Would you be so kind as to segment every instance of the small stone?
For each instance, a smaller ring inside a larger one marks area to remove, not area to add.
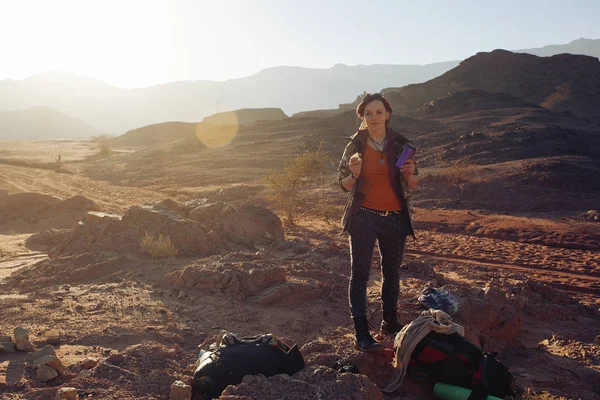
[[[595,342],[598,343],[600,343],[600,335],[597,335],[595,338]]]
[[[81,366],[85,369],[88,370],[93,368],[98,364],[98,360],[94,358],[87,358],[81,362]]]
[[[56,345],[60,344],[60,334],[58,330],[56,329],[51,329],[44,334],[47,343],[52,345]]]
[[[51,345],[46,345],[41,349],[35,352],[34,352],[28,356],[29,360],[36,360],[45,356],[50,355],[55,355],[56,353],[54,347]]]
[[[263,249],[261,249],[257,251],[254,255],[255,258],[260,258],[265,256],[266,255],[266,251]]]
[[[185,292],[184,291],[180,291],[177,297],[177,299],[179,299],[180,300],[185,298],[186,296]]]
[[[112,353],[107,357],[105,361],[111,364],[115,365],[119,365],[123,363],[125,359],[125,358],[122,354],[118,353]]]
[[[55,378],[58,376],[58,372],[56,370],[49,366],[41,364],[37,369],[36,372],[36,379],[42,382],[46,382]]]
[[[59,374],[64,374],[65,370],[62,364],[56,355],[48,355],[34,361],[33,364],[34,367],[38,367],[42,365],[46,365],[51,367],[56,370]]]
[[[18,327],[14,331],[15,344],[18,350],[23,351],[29,352],[34,350],[33,346],[29,340],[29,333],[26,329]]]
[[[56,394],[56,399],[54,400],[78,400],[77,388],[68,387],[64,387],[64,388],[59,389]]]
[[[83,378],[89,377],[91,376],[93,372],[90,370],[84,370],[79,373],[80,378],[81,377],[85,377]]]
[[[6,342],[4,343],[0,343],[0,354],[3,353],[13,353],[17,351],[17,348],[15,343],[11,342]]]
[[[176,381],[171,385],[170,396],[170,400],[191,400],[192,389],[190,385],[188,385],[181,381]]]

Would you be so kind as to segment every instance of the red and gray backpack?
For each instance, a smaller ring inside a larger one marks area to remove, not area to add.
[[[425,383],[441,382],[472,389],[472,393],[468,400],[486,399],[487,394],[501,398],[513,393],[511,387],[513,378],[507,368],[496,359],[496,353],[483,353],[477,346],[458,334],[447,334],[431,332],[418,344],[413,352],[406,373],[414,380]]]

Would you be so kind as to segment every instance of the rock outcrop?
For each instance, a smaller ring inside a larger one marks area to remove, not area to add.
[[[181,255],[208,255],[226,251],[253,247],[260,244],[283,240],[283,230],[281,222],[277,216],[269,210],[258,206],[245,206],[237,207],[220,202],[214,202],[204,199],[196,201],[180,204],[170,200],[147,206],[132,206],[122,216],[96,212],[88,212],[76,228],[51,252],[52,256],[98,251],[141,254],[140,242],[146,233],[157,237],[161,235],[168,238]]]

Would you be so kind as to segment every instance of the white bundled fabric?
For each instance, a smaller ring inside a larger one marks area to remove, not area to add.
[[[439,333],[450,334],[457,333],[461,336],[464,336],[464,327],[453,322],[451,316],[440,310],[430,309],[423,312],[413,321],[409,324],[404,326],[400,332],[395,336],[394,346],[396,353],[394,372],[390,383],[381,391],[385,393],[392,393],[400,387],[406,374],[409,361],[412,354],[415,348],[430,332],[434,331]]]

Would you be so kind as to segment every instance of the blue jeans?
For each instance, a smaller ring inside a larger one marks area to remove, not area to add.
[[[366,293],[370,272],[375,242],[378,241],[382,257],[381,265],[383,280],[381,290],[382,309],[384,313],[396,312],[399,293],[399,268],[402,262],[407,233],[407,216],[406,212],[384,216],[377,215],[360,208],[353,217],[349,230],[350,238],[351,264],[351,274],[349,286],[349,299],[351,315],[354,318],[366,317],[367,297]]]

